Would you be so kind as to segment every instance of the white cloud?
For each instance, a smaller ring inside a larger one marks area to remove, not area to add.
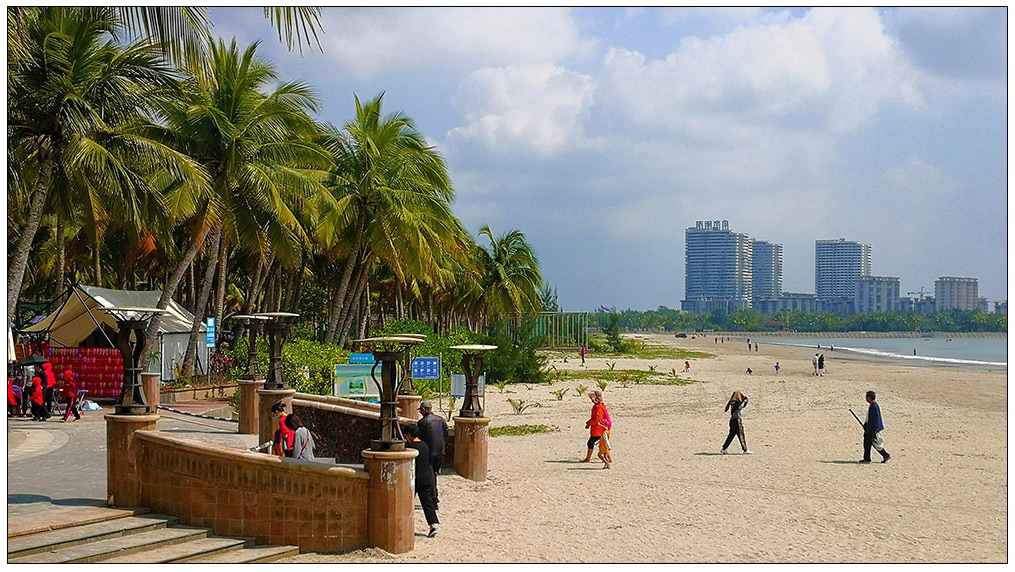
[[[448,66],[467,68],[486,65],[528,64],[552,62],[575,55],[588,54],[594,43],[581,37],[579,28],[567,8],[367,8],[347,9],[329,8],[323,12],[323,27],[327,32],[322,38],[326,54],[343,70],[364,78],[384,72]]]
[[[592,103],[592,78],[552,65],[527,66],[487,67],[472,72],[460,85],[456,101],[462,110],[466,125],[452,130],[449,134],[449,144],[477,142],[492,148],[515,148],[530,149],[542,155],[550,155],[580,141],[581,132],[580,119]]]

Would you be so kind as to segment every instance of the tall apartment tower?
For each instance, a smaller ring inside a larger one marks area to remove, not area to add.
[[[900,299],[900,281],[899,277],[865,276],[857,279],[854,305],[856,313],[881,312],[897,312],[901,310]]]
[[[766,241],[752,240],[752,295],[754,306],[758,308],[758,302],[762,300],[769,301],[777,300],[782,295],[783,269],[783,245],[770,243]]]
[[[826,308],[842,308],[846,305],[852,306],[855,299],[857,279],[871,274],[872,260],[872,246],[840,238],[832,240],[817,240],[815,252],[815,293],[819,303]]]
[[[973,310],[977,309],[978,295],[978,278],[942,276],[935,281],[935,310],[939,312],[952,309]]]
[[[750,307],[752,290],[752,244],[747,235],[730,231],[728,221],[696,221],[695,226],[685,230],[685,299],[681,301],[681,309],[696,313],[705,313],[717,308],[722,308],[731,311]]]

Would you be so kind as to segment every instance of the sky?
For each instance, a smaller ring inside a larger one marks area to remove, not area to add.
[[[340,127],[354,114],[354,95],[365,101],[383,92],[385,112],[403,111],[448,162],[456,193],[453,211],[475,238],[484,223],[498,236],[516,228],[523,232],[539,258],[544,280],[557,291],[562,310],[679,308],[684,295],[684,231],[698,220],[728,220],[731,230],[784,246],[784,292],[814,292],[814,241],[839,238],[873,245],[873,275],[900,277],[902,293],[932,290],[938,276],[976,276],[981,297],[1007,300],[1007,8],[377,8],[322,8],[321,49],[288,52],[258,8],[211,8],[214,35],[243,44],[261,40],[260,54],[277,65],[282,81],[301,80],[314,87],[321,102],[319,118]]]

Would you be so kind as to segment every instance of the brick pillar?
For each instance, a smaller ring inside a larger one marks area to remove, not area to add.
[[[454,469],[458,474],[467,479],[481,482],[486,480],[487,474],[488,442],[488,428],[491,418],[481,417],[476,418],[460,417],[454,417]]]
[[[414,500],[414,459],[418,453],[413,448],[400,451],[378,451],[366,450],[362,451],[365,469],[369,473],[367,501],[367,546],[380,548],[390,553],[397,554],[412,551],[414,544],[414,520],[413,516]]]
[[[153,414],[157,413],[161,398],[160,393],[160,373],[142,373],[140,374],[146,401],[150,407],[149,411]]]
[[[107,505],[125,507],[139,506],[141,502],[140,493],[140,476],[136,466],[138,455],[135,447],[134,433],[139,430],[156,431],[156,421],[161,418],[158,414],[140,415],[121,415],[112,414],[103,416],[106,420],[107,446]]]
[[[258,389],[256,391],[258,398],[258,445],[273,440],[275,431],[279,428],[277,421],[271,413],[271,407],[277,402],[282,401],[285,405],[285,409],[287,413],[292,413],[292,408],[291,401],[296,391],[291,389],[275,390]]]
[[[240,395],[238,408],[239,422],[238,434],[259,434],[259,425],[258,390],[263,390],[264,380],[251,380],[247,379],[238,381]]]
[[[398,406],[400,410],[400,416],[416,420],[420,418],[419,412],[418,410],[422,397],[418,395],[413,395],[399,394],[397,397]]]

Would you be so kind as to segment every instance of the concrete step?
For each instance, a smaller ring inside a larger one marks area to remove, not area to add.
[[[299,554],[299,546],[253,546],[247,548],[198,557],[187,561],[189,563],[232,563],[236,564],[245,563],[259,563],[270,562]]]
[[[177,518],[158,515],[144,515],[142,516],[123,516],[102,521],[28,535],[9,538],[7,546],[9,560],[42,552],[50,552],[104,539],[120,537],[167,527],[177,522]]]
[[[16,517],[8,519],[8,538],[12,538],[49,531],[144,514],[151,512],[146,508],[141,507],[116,509],[100,507],[85,507],[60,510],[49,510],[26,517]]]
[[[179,526],[171,528],[164,528],[113,538],[42,552],[8,560],[8,563],[91,563],[98,562],[122,555],[152,550],[162,546],[170,545],[206,537],[208,533],[208,529]]]
[[[136,563],[141,564],[183,562],[191,562],[196,558],[216,556],[227,556],[253,544],[252,540],[217,537],[206,537],[136,553],[124,554],[101,560],[101,564],[112,563]]]

